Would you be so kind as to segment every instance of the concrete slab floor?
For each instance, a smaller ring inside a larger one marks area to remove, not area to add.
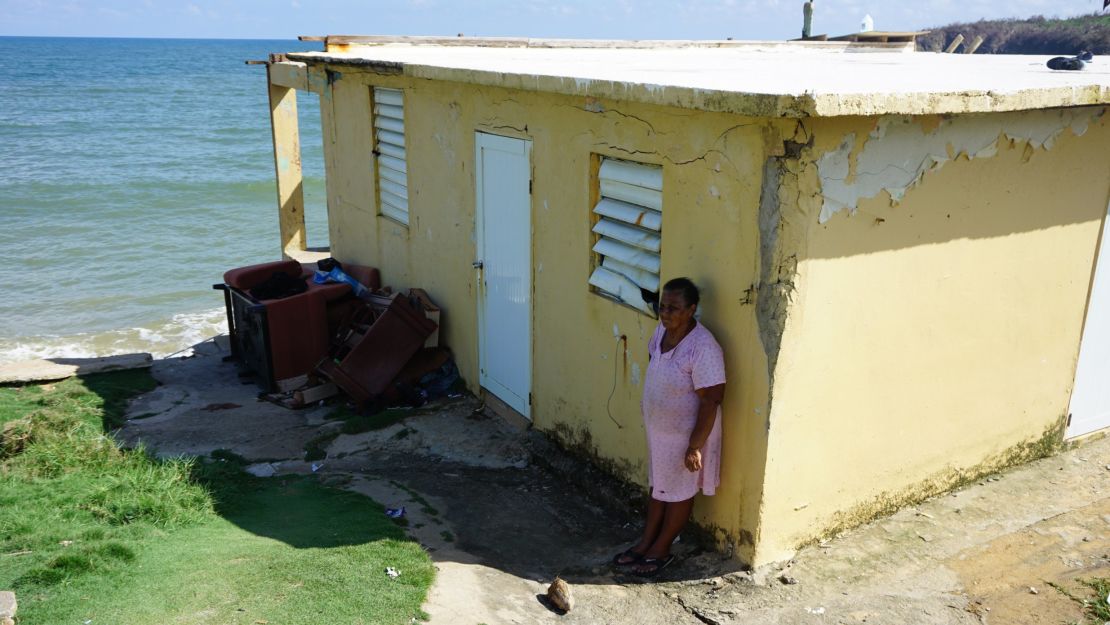
[[[340,435],[327,446],[328,457],[315,463],[321,479],[366,495],[389,507],[406,506],[409,534],[425,546],[439,571],[425,607],[433,624],[588,623],[769,623],[1038,623],[1083,622],[1080,607],[1046,583],[1075,588],[1076,579],[1110,575],[1110,438],[1093,440],[1069,452],[1008,471],[962,490],[941,496],[802,551],[789,563],[746,573],[737,562],[684,541],[674,545],[679,560],[652,584],[611,569],[607,561],[637,537],[639,519],[612,501],[590,496],[549,465],[574,466],[569,460],[535,462],[539,448],[531,443],[535,436],[487,415],[476,398],[468,398],[421,411],[386,429],[355,435]],[[143,443],[161,455],[204,454],[223,447],[252,460],[261,474],[313,473],[312,463],[302,460],[305,442],[339,426],[325,419],[328,407],[291,411],[257,399],[258,387],[239,378],[217,342],[198,345],[189,357],[156,361],[152,371],[162,386],[132,402],[127,425],[117,434],[127,444]],[[571,583],[577,607],[562,616],[547,607],[541,596],[556,573]],[[796,584],[780,583],[782,575],[798,580]]]

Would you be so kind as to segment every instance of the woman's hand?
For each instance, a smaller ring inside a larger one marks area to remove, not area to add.
[[[702,458],[700,450],[696,449],[687,449],[684,460],[685,467],[692,472],[696,472],[702,470]]]

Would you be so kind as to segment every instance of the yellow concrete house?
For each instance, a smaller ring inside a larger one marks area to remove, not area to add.
[[[283,253],[297,258],[305,247],[295,92],[313,92],[321,102],[331,254],[343,261],[377,266],[393,288],[424,287],[445,313],[442,335],[470,386],[625,480],[645,484],[645,441],[639,410],[648,339],[657,323],[650,302],[665,279],[688,275],[704,288],[701,320],[724,345],[728,370],[721,490],[697,503],[695,518],[741,559],[753,566],[789,557],[798,547],[998,468],[1052,452],[1064,441],[1110,427],[1110,270],[1097,262],[1110,191],[1110,63],[1096,63],[1079,72],[1053,72],[1041,58],[912,53],[904,44],[597,41],[325,37],[324,51],[273,55],[268,66]]]

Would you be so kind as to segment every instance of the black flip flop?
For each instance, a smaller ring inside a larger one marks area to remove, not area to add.
[[[630,548],[614,556],[611,563],[615,566],[630,566],[640,563],[643,559],[645,555],[635,552]],[[622,558],[627,558],[627,561],[622,562]]]
[[[674,561],[675,557],[672,553],[664,558],[644,558],[638,563],[642,566],[651,566],[655,567],[646,571],[632,570],[633,574],[641,577],[652,578],[659,574],[665,568]]]

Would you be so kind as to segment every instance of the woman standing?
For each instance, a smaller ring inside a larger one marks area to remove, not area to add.
[[[649,363],[645,380],[642,409],[648,440],[648,465],[650,496],[643,535],[638,543],[614,558],[614,565],[635,567],[634,574],[651,577],[671,563],[670,547],[689,519],[697,492],[712,496],[719,483],[719,464],[721,444],[720,406],[726,382],[722,349],[712,334],[693,318],[700,298],[698,288],[688,278],[676,278],[664,284],[659,306],[659,324],[649,343]]]

